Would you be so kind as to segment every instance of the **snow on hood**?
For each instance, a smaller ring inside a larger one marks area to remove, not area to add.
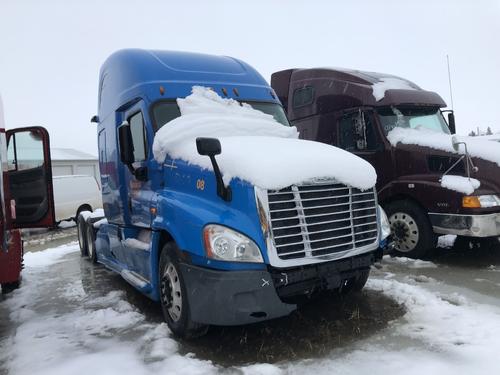
[[[387,137],[389,141],[394,147],[399,143],[427,147],[451,153],[463,155],[465,153],[465,149],[463,145],[459,145],[459,150],[457,151],[453,148],[451,135],[433,131],[428,129],[422,128],[410,129],[412,128],[402,128],[396,127],[388,133]],[[472,157],[480,158],[495,163],[500,167],[500,150],[497,143],[472,137],[456,136],[460,142],[466,142],[469,153]]]
[[[469,178],[461,176],[450,175],[446,175],[441,178],[441,186],[450,190],[452,190],[468,195],[472,194],[474,191],[480,187],[480,181],[473,178]]]
[[[412,86],[410,82],[399,78],[393,77],[386,77],[384,78],[380,78],[378,82],[374,83],[372,86],[372,93],[377,102],[381,100],[385,97],[385,92],[391,89],[412,90],[416,90],[416,88]]]
[[[238,178],[265,189],[279,189],[316,178],[330,178],[347,185],[365,190],[373,187],[376,182],[376,172],[370,164],[357,156],[335,147],[320,143],[298,139],[298,133],[296,127],[287,127],[275,121],[273,117],[256,110],[246,104],[241,105],[235,100],[222,98],[208,88],[194,86],[191,96],[177,100],[182,115],[160,128],[155,137],[153,145],[153,151],[155,158],[159,163],[163,163],[167,155],[175,159],[179,159],[212,171],[212,166],[209,158],[198,154],[195,141],[197,137],[214,137],[220,140],[222,153],[216,157],[226,185],[234,178]]]

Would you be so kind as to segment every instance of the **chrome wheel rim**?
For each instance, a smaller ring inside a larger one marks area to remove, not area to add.
[[[414,250],[419,240],[419,230],[417,225],[415,221],[411,216],[404,212],[396,212],[389,217],[389,221],[394,238],[396,249],[401,252],[409,252]]]
[[[166,268],[163,274],[161,286],[162,300],[167,309],[169,315],[171,319],[175,322],[179,321],[181,317],[182,311],[182,293],[180,279],[176,269],[172,263],[169,263]]]

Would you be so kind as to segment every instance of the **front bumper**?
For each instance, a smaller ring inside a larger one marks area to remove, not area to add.
[[[450,214],[428,213],[435,233],[442,234],[452,234],[473,237],[493,237],[500,236],[500,213],[496,213],[483,215],[460,215]]]
[[[192,321],[200,323],[214,325],[222,325],[227,326],[253,323],[288,315],[296,309],[296,305],[283,303],[279,298],[276,292],[271,275],[266,271],[255,270],[251,271],[218,271],[185,264],[180,264],[186,286]]]
[[[311,265],[280,269],[271,267],[267,270],[227,271],[213,270],[182,263],[180,265],[187,292],[187,297],[190,308],[190,316],[193,321],[205,324],[226,326],[248,324],[285,316],[289,314],[296,309],[296,304],[288,303],[290,297],[302,295],[310,295],[315,291],[338,289],[348,280],[352,278],[359,278],[361,272],[365,272],[369,270],[375,259],[375,253],[370,253],[333,262],[327,262]]]

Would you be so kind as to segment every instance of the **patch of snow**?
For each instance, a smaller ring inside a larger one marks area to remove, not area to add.
[[[76,223],[72,220],[68,220],[66,221],[61,221],[58,226],[59,228],[64,229],[70,228],[76,226]]]
[[[449,248],[453,247],[457,237],[456,235],[443,235],[438,237],[438,242],[437,247],[444,248]]]
[[[143,242],[134,238],[128,238],[121,242],[124,244],[124,245],[132,248],[136,248],[144,250],[148,250],[150,246],[150,244],[149,243]]]
[[[411,90],[417,90],[409,81],[402,79],[394,77],[383,77],[385,78],[380,78],[378,82],[374,83],[372,86],[373,95],[377,101],[382,100],[385,96],[385,92],[392,89]]]
[[[181,116],[173,120],[159,130],[154,138],[153,149],[156,161],[163,163],[167,155],[174,159],[180,159],[208,170],[213,170],[209,157],[198,154],[195,141],[197,137],[217,137],[221,143],[222,153],[216,157],[226,185],[233,179],[239,178],[264,189],[279,189],[311,180],[315,178],[330,178],[344,184],[364,190],[374,187],[376,180],[376,173],[372,166],[362,159],[348,152],[326,144],[298,139],[298,133],[296,127],[287,127],[275,121],[273,117],[256,110],[245,104],[241,105],[233,99],[224,99],[208,88],[194,86],[192,94],[184,99],[178,99]]]
[[[72,243],[43,251],[35,252],[29,252],[24,254],[24,266],[32,268],[45,267],[60,261],[62,257],[66,255],[79,250],[79,248],[75,246],[76,242],[72,242]]]
[[[418,259],[414,259],[406,257],[392,257],[386,254],[383,258],[384,263],[405,265],[406,267],[414,269],[427,268],[437,268],[438,266],[434,263],[430,261],[426,261]]]
[[[96,210],[91,213],[90,217],[93,218],[103,217],[105,216],[104,211],[102,208],[97,208]]]
[[[421,146],[456,154],[461,155],[465,154],[465,150],[464,145],[460,145],[457,152],[452,145],[452,135],[430,130],[422,127],[418,128],[406,128],[396,127],[388,133],[387,137],[391,144],[396,147],[398,143]],[[493,162],[500,166],[500,153],[498,145],[496,143],[481,139],[478,137],[455,136],[459,142],[466,142],[470,156],[479,158]]]
[[[480,187],[480,181],[476,179],[453,175],[446,175],[441,178],[441,186],[450,190],[456,191],[464,194],[469,195],[473,193],[473,192]]]
[[[102,219],[101,219],[94,223],[93,226],[94,228],[98,228],[103,224],[107,224],[108,222],[109,221],[105,218],[104,218]]]

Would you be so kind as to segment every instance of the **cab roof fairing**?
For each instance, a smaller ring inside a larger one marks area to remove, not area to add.
[[[104,63],[100,71],[99,84],[98,107],[99,118],[101,121],[109,115],[124,105],[135,100],[141,96],[145,96],[151,102],[162,99],[170,99],[183,98],[191,94],[192,86],[199,85],[212,87],[220,94],[223,87],[227,89],[227,96],[240,100],[259,100],[279,103],[272,90],[263,77],[252,67],[243,61],[228,57],[185,52],[167,51],[158,51],[135,49],[125,49],[113,53]],[[164,95],[160,94],[159,86],[165,87]],[[233,88],[237,88],[238,96],[233,92]]]

